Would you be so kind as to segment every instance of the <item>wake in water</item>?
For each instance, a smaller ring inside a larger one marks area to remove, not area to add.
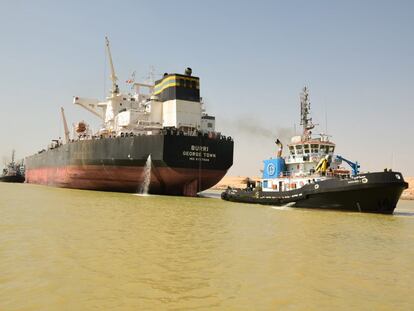
[[[410,211],[394,211],[393,216],[408,217],[412,217],[414,216],[414,212]]]
[[[282,205],[284,206],[269,206],[273,209],[278,210],[290,210],[294,209],[292,208],[287,205]]]
[[[144,196],[148,195],[149,188],[150,184],[151,176],[151,166],[152,168],[151,161],[151,154],[150,154],[147,159],[144,169],[143,176],[143,182],[140,186],[138,192],[138,194]]]
[[[273,205],[275,206],[269,206],[273,209],[278,210],[292,210],[296,209],[292,207],[295,203],[293,202],[289,202],[291,203],[288,203],[284,205],[279,206]]]

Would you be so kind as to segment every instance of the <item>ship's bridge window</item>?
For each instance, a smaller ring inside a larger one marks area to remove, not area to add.
[[[289,150],[291,155],[294,155],[295,151],[294,152],[294,147],[293,146],[289,146]]]
[[[209,122],[208,124],[207,122],[207,127],[212,128],[213,126],[213,124]]]
[[[330,146],[329,148],[329,152],[332,153],[334,152],[335,147],[334,146]]]
[[[318,153],[319,151],[319,145],[317,144],[311,144],[311,153]]]
[[[305,144],[307,145],[304,145],[304,152],[305,154],[309,154],[310,149],[310,145],[309,144]]]
[[[320,153],[325,154],[327,150],[326,149],[326,145],[320,145]]]
[[[302,147],[304,146],[300,145],[296,145],[296,154],[300,155],[303,154],[303,148]]]

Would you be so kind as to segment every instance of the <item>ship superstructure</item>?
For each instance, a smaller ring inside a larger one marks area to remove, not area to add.
[[[188,135],[215,133],[215,117],[207,115],[204,111],[202,100],[200,96],[200,81],[199,77],[192,76],[192,68],[187,68],[184,74],[166,74],[154,84],[142,83],[133,83],[134,94],[121,94],[117,81],[108,39],[106,37],[106,45],[111,71],[112,90],[104,102],[94,99],[83,98],[78,96],[74,97],[74,103],[81,106],[99,118],[104,126],[95,134],[101,137],[140,135],[150,135],[159,134],[164,129],[173,129]],[[84,131],[76,131],[81,135],[91,136],[86,131],[86,126]]]
[[[84,121],[78,122],[74,127],[71,138],[63,109],[62,116],[65,132],[65,143],[57,140],[48,150],[27,158],[27,181],[30,182],[85,189],[121,191],[135,192],[142,180],[142,171],[148,157],[151,156],[152,170],[150,188],[150,192],[172,194],[193,195],[212,186],[221,179],[233,163],[233,140],[215,131],[215,117],[205,113],[200,91],[200,78],[192,75],[192,68],[187,68],[183,74],[166,74],[154,83],[133,83],[134,94],[120,93],[108,39],[106,37],[106,46],[111,72],[112,87],[109,96],[103,101],[75,96],[73,100],[74,104],[81,106],[100,119],[102,127],[94,133]]]

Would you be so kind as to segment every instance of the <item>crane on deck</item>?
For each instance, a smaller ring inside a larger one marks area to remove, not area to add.
[[[359,170],[360,166],[358,162],[353,162],[339,155],[336,156],[336,157],[338,160],[346,162],[351,168],[352,170],[352,176],[355,176],[359,174]]]
[[[112,94],[118,94],[119,92],[119,88],[117,84],[117,81],[118,79],[115,73],[115,69],[113,64],[112,57],[110,49],[110,45],[108,37],[105,37],[106,43],[106,48],[109,60],[109,61],[111,72],[112,90]]]

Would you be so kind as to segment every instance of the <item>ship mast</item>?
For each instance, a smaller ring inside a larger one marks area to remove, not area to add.
[[[12,164],[14,164],[15,154],[15,150],[12,150],[12,162],[11,160]]]
[[[299,123],[303,126],[303,130],[302,139],[304,141],[311,139],[311,130],[316,126],[312,123],[312,119],[310,116],[310,108],[309,95],[307,87],[305,86],[300,96],[301,108],[301,123]]]
[[[110,48],[109,41],[108,37],[105,37],[106,43],[106,48],[110,65],[111,71],[112,89],[111,93],[114,94],[118,94],[119,92],[119,88],[116,82],[118,79],[116,76],[114,67],[111,54]]]

